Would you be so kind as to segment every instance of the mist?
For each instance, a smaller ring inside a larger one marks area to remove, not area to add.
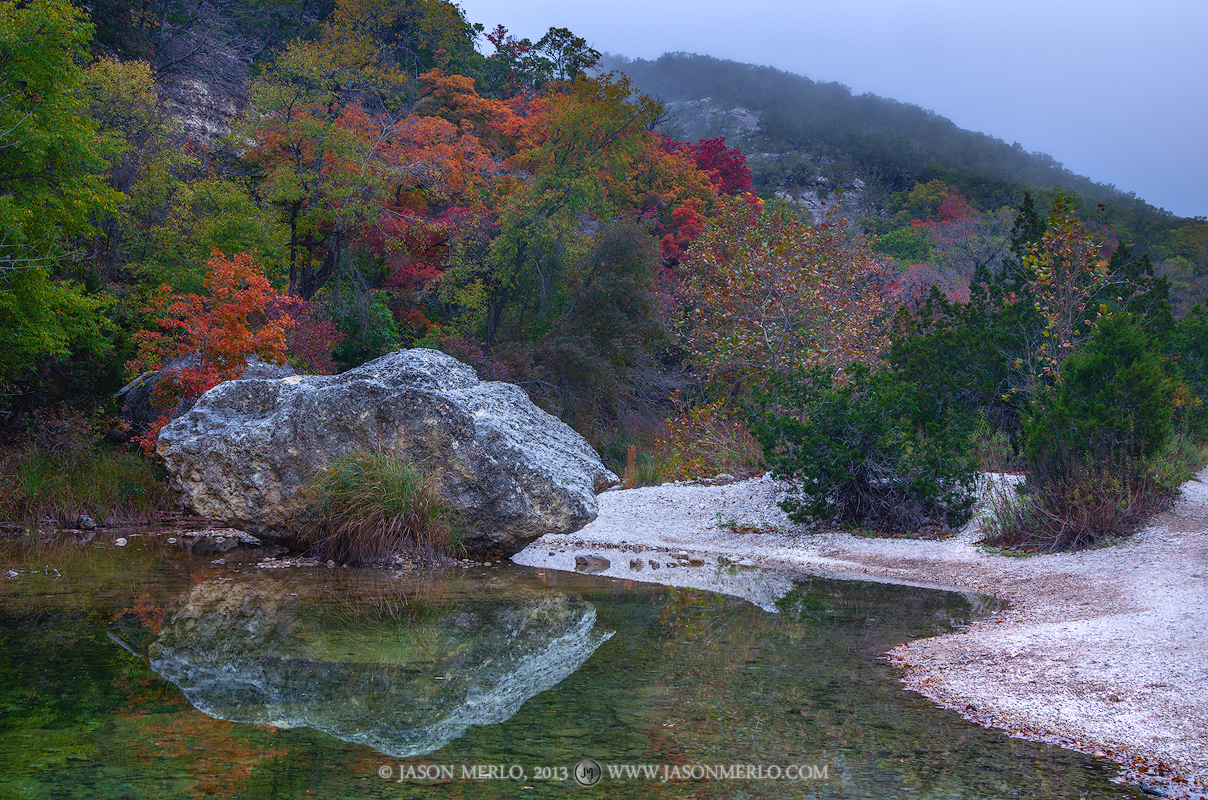
[[[602,52],[652,59],[666,52],[692,52],[783,69],[820,81],[838,81],[858,94],[869,92],[933,110],[960,125],[1051,156],[1071,170],[1138,196],[1179,216],[1208,216],[1208,167],[1203,132],[1208,126],[1208,50],[1201,41],[1208,28],[1208,3],[1170,0],[1140,4],[1109,0],[918,1],[863,0],[835,3],[754,0],[740,5],[665,3],[658,5],[627,0],[575,6],[544,1],[465,0],[461,4],[469,20],[491,28],[502,22],[514,36],[538,39],[550,26],[567,27]],[[492,47],[483,39],[479,47],[489,53]]]

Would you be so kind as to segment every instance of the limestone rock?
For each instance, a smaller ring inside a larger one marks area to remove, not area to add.
[[[118,392],[118,397],[122,399],[122,418],[130,424],[130,434],[137,435],[143,433],[151,423],[157,420],[166,411],[155,406],[152,400],[152,394],[161,377],[166,373],[199,366],[201,362],[200,356],[190,355],[167,362],[162,370],[141,375]],[[248,360],[242,379],[265,378],[281,378],[297,374],[290,366],[265,362],[253,357]],[[171,408],[166,410],[169,419],[174,419],[190,409],[198,398],[194,395],[182,398]]]
[[[575,570],[580,572],[591,573],[601,572],[609,569],[611,565],[609,560],[596,554],[585,556],[575,556]]]
[[[620,480],[603,465],[586,441],[565,424],[535,406],[517,385],[480,381],[471,368],[438,351],[416,349],[393,353],[337,376],[312,376],[226,382],[205,393],[190,411],[163,428],[157,449],[188,506],[197,513],[255,533],[287,535],[299,504],[298,489],[317,470],[339,456],[361,449],[396,451],[440,475],[443,495],[462,518],[466,545],[473,554],[510,555],[544,534],[572,532],[596,518],[596,494]]]

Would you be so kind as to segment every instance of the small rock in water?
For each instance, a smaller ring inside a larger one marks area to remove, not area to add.
[[[702,559],[696,558],[687,558],[687,566],[692,567],[703,567],[705,563]]]
[[[575,556],[575,567],[576,571],[591,573],[600,572],[606,570],[610,567],[610,561],[598,555],[591,555],[587,556]]]
[[[77,527],[83,530],[92,530],[97,527],[95,521],[86,514],[80,514],[76,522]]]
[[[239,545],[239,538],[216,535],[212,532],[206,532],[193,543],[192,552],[203,555],[208,554],[221,555],[234,549]]]
[[[114,544],[118,547],[124,547],[127,543],[127,539],[123,537],[120,537],[115,540]]]
[[[642,559],[631,559],[630,564],[631,569],[639,571],[643,569],[644,564]]]

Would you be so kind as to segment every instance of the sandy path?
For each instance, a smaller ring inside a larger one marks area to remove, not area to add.
[[[1182,498],[1143,532],[1115,546],[1089,552],[1016,558],[987,553],[973,545],[979,536],[975,522],[954,538],[940,542],[862,538],[843,533],[810,533],[794,527],[775,505],[778,487],[767,478],[720,486],[672,485],[606,493],[600,497],[600,518],[574,535],[545,537],[514,558],[519,563],[574,570],[576,556],[599,554],[612,563],[602,574],[727,591],[767,607],[788,587],[788,577],[758,573],[725,582],[715,569],[692,569],[679,554],[773,566],[790,565],[820,574],[979,591],[1009,600],[1010,607],[960,632],[903,644],[889,655],[902,668],[904,685],[980,723],[1113,758],[1125,767],[1124,778],[1171,797],[1208,798],[1208,472],[1184,487]],[[771,533],[738,533],[718,525],[719,519],[762,526]]]

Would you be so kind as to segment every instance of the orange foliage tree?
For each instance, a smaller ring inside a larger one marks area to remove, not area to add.
[[[130,373],[163,369],[168,362],[192,355],[196,358],[161,375],[151,398],[157,408],[168,409],[181,399],[196,396],[223,381],[239,378],[246,369],[248,357],[284,364],[287,345],[286,334],[293,322],[288,312],[293,301],[273,289],[262,268],[246,253],[229,258],[216,249],[206,263],[205,294],[176,295],[163,285],[148,311],[155,314],[159,331],[143,330],[134,335],[139,354],[126,365]],[[160,429],[170,420],[166,412],[138,441],[146,453],[152,453]]]
[[[686,276],[686,308],[681,324],[694,357],[705,373],[737,384],[814,367],[842,367],[850,362],[872,363],[883,345],[885,304],[881,290],[881,270],[866,239],[850,235],[841,221],[810,225],[788,204],[771,204],[761,211],[740,200],[731,200],[693,245],[681,266]]]

